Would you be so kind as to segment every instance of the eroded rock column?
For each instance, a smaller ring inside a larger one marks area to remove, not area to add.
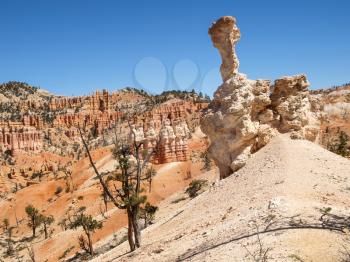
[[[208,33],[211,37],[214,46],[219,50],[222,60],[221,69],[220,67],[222,78],[224,82],[234,76],[238,72],[239,62],[235,52],[235,44],[239,41],[240,37],[240,31],[236,25],[236,18],[229,16],[224,16],[215,22],[210,28]]]
[[[235,52],[235,45],[240,38],[240,32],[236,25],[236,18],[225,16],[216,21],[209,30],[209,34],[215,47],[219,50],[222,59],[221,72],[223,83],[214,94],[214,98],[201,120],[201,129],[210,139],[209,155],[214,160],[220,171],[220,178],[224,178],[243,167],[250,156],[268,143],[276,134],[290,132],[292,138],[304,138],[314,141],[318,135],[318,121],[317,114],[312,108],[307,88],[309,84],[305,75],[299,75],[277,79],[272,86],[269,80],[249,80],[245,75],[238,72],[239,62]]]

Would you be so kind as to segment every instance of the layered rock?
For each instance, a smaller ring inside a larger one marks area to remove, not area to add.
[[[109,93],[107,90],[97,91],[90,95],[86,96],[68,97],[51,95],[39,90],[20,91],[20,98],[14,96],[19,88],[13,88],[9,91],[5,86],[0,91],[6,95],[0,94],[0,127],[9,128],[15,134],[32,130],[40,130],[46,139],[35,140],[33,146],[25,146],[26,142],[19,142],[18,147],[6,141],[0,142],[5,150],[8,148],[15,151],[19,148],[28,151],[37,151],[36,142],[46,150],[56,153],[69,155],[69,152],[79,151],[77,144],[81,141],[77,127],[82,127],[93,138],[92,147],[105,146],[113,142],[114,128],[120,129],[121,133],[125,136],[130,132],[126,120],[126,115],[137,110],[144,113],[137,115],[135,122],[136,126],[140,126],[148,133],[148,124],[151,122],[157,135],[165,128],[165,124],[168,120],[170,127],[166,125],[169,130],[171,129],[178,134],[175,138],[163,138],[162,148],[157,148],[160,153],[154,158],[155,162],[163,163],[174,161],[185,161],[188,157],[187,138],[180,134],[182,123],[186,123],[186,129],[194,130],[194,127],[199,125],[199,120],[203,110],[208,104],[206,100],[193,93],[186,93],[170,92],[164,95],[152,96],[136,89],[128,88],[124,90]],[[21,136],[14,135],[14,144],[21,140]],[[154,143],[151,138],[147,137],[150,148]]]
[[[65,127],[69,129],[73,127],[85,126],[91,129],[95,130],[96,134],[100,136],[106,128],[111,128],[122,116],[121,112],[95,112],[94,114],[84,113],[70,113],[59,115],[54,119],[53,126],[56,127]]]
[[[188,147],[188,139],[190,136],[190,130],[189,130],[186,122],[182,121],[178,121],[171,123],[169,119],[167,119],[162,122],[160,129],[156,126],[154,121],[150,121],[146,123],[146,128],[143,127],[143,125],[132,125],[129,135],[129,138],[132,142],[135,137],[136,141],[143,144],[141,151],[146,150],[146,152],[154,152],[154,153],[150,161],[155,164],[163,164],[163,163],[187,161],[189,156]]]
[[[184,121],[191,117],[191,123],[196,126],[200,125],[199,124],[200,116],[202,115],[202,111],[208,106],[208,103],[195,103],[187,101],[180,101],[174,100],[176,101],[169,101],[154,108],[148,112],[146,112],[139,117],[138,121],[146,122],[153,121],[156,128],[161,128],[163,121],[168,120],[172,122],[180,121]]]
[[[189,123],[198,126],[203,109],[207,107],[207,103],[195,103],[187,101],[170,100],[135,118],[131,131],[127,125],[123,130],[129,132],[129,139],[132,139],[136,134],[136,140],[143,143],[143,149],[145,149],[149,152],[154,150],[155,153],[151,160],[152,163],[158,164],[186,161],[189,159],[189,155],[188,140],[191,134]]]
[[[314,101],[310,97],[307,88],[309,84],[305,75],[300,75],[278,79],[272,84],[267,80],[249,80],[244,74],[238,73],[239,62],[235,53],[234,46],[241,36],[234,17],[221,17],[209,30],[214,46],[218,48],[222,58],[221,72],[223,83],[214,94],[214,98],[201,121],[201,128],[208,136],[211,142],[209,153],[220,169],[220,177],[224,178],[243,167],[250,155],[264,146],[278,133],[291,132],[292,138],[306,138],[313,141],[317,139],[318,133],[318,117],[317,108],[313,105]]]
[[[321,124],[321,135],[319,143],[326,148],[334,152],[337,152],[336,148],[338,147],[340,140],[341,136],[345,135],[346,137],[350,137],[350,84],[344,84],[346,85],[334,87],[329,89],[324,89],[316,90],[312,91],[313,98],[317,101],[317,103],[324,112]],[[347,146],[350,151],[350,144],[348,140]]]
[[[50,102],[49,107],[51,111],[63,110],[64,109],[71,108],[82,107],[83,105],[83,103],[84,97],[53,97]]]
[[[24,126],[32,126],[38,129],[42,129],[44,125],[44,123],[41,117],[37,115],[26,115],[24,116],[22,121]]]
[[[23,127],[19,128],[13,127],[0,127],[0,146],[3,152],[7,150],[10,150],[13,156],[22,150],[25,151],[30,151],[37,152],[42,149],[43,143],[43,139],[42,132],[38,131],[33,127]]]

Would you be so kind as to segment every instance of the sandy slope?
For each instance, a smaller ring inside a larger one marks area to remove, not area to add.
[[[20,225],[13,230],[13,240],[19,245],[30,243],[22,240],[32,235],[27,223],[27,217],[25,213],[25,208],[28,204],[32,204],[41,211],[48,215],[54,215],[55,223],[51,227],[54,231],[51,237],[45,241],[43,234],[33,240],[32,244],[38,261],[56,262],[66,250],[71,250],[66,257],[68,258],[80,250],[77,239],[83,230],[69,230],[63,231],[57,223],[63,219],[74,202],[75,209],[81,206],[88,208],[86,212],[103,221],[103,228],[93,234],[93,241],[96,248],[109,243],[113,235],[127,224],[125,211],[116,209],[110,202],[107,214],[108,219],[102,219],[100,210],[103,205],[101,197],[101,189],[87,158],[83,158],[72,165],[72,174],[73,182],[76,188],[73,192],[62,192],[55,196],[56,187],[60,186],[65,190],[65,182],[61,173],[56,180],[50,171],[41,181],[20,190],[14,194],[10,194],[4,199],[0,199],[0,221],[7,217],[10,221],[10,225],[16,225],[16,215]],[[153,166],[158,171],[152,182],[152,192],[148,195],[148,199],[152,204],[157,204],[177,192],[183,192],[192,179],[205,177],[214,182],[217,177],[217,169],[213,168],[209,173],[201,170],[203,166],[202,160],[198,157],[205,149],[205,142],[202,138],[202,134],[198,131],[189,142],[190,146],[191,158],[186,162],[177,162]],[[111,157],[111,147],[103,147],[92,152],[93,158],[100,173],[114,170],[116,161]],[[49,153],[25,157],[21,156],[17,161],[24,167],[31,164],[35,165],[46,159],[64,163],[68,162],[68,158],[59,157]],[[15,257],[2,257],[7,247],[1,245],[4,242],[4,238],[0,236],[0,260],[15,261]],[[22,260],[28,259],[27,250],[20,250],[20,255],[24,256]],[[191,172],[191,178],[188,178],[188,172]]]
[[[320,208],[332,207],[332,213],[340,215],[345,214],[349,215],[350,205],[350,180],[350,161],[327,151],[317,145],[307,141],[295,140],[290,140],[287,135],[281,135],[257,153],[248,161],[247,165],[236,174],[211,186],[209,190],[175,210],[171,210],[166,217],[159,219],[157,223],[143,231],[143,247],[134,253],[127,253],[128,247],[126,242],[93,261],[249,261],[253,261],[252,254],[256,253],[259,247],[257,236],[250,237],[237,241],[229,241],[233,238],[262,230],[269,219],[276,222],[276,227],[286,225],[287,217],[299,215],[297,219],[309,223],[318,222],[320,217]],[[263,248],[269,248],[268,257],[276,261],[338,261],[344,246],[350,244],[345,235],[325,230],[305,229],[291,229],[271,233],[259,234]],[[162,209],[171,208],[171,204],[163,202]]]

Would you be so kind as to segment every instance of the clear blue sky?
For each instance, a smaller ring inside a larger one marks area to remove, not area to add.
[[[350,1],[302,0],[285,1],[279,0],[228,0],[216,1],[166,0],[152,1],[62,0],[58,1],[36,0],[0,0],[0,83],[12,80],[22,81],[41,87],[57,94],[72,95],[86,94],[98,88],[113,90],[129,86],[142,87],[154,92],[172,89],[184,89],[195,88],[211,95],[221,81],[217,70],[220,65],[219,53],[213,47],[207,32],[209,26],[217,18],[224,15],[232,15],[237,18],[242,36],[237,48],[241,63],[240,71],[246,73],[250,79],[260,78],[273,79],[285,75],[304,73],[308,75],[313,89],[350,82]]]

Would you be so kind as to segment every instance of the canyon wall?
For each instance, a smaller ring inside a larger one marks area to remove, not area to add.
[[[30,102],[27,95],[21,100],[9,104],[10,99],[0,101],[0,126],[2,134],[0,141],[0,146],[3,152],[8,149],[15,154],[20,151],[37,152],[42,149],[55,153],[72,155],[79,150],[80,137],[78,127],[84,128],[87,135],[91,133],[94,147],[104,146],[111,143],[111,138],[114,134],[114,127],[118,128],[122,135],[128,136],[130,129],[125,118],[136,109],[142,111],[132,119],[136,129],[142,134],[145,149],[153,149],[155,145],[154,135],[161,140],[158,144],[151,162],[160,164],[177,161],[188,161],[188,140],[191,130],[198,126],[203,109],[207,107],[208,103],[194,98],[188,98],[180,99],[175,96],[182,93],[174,92],[162,97],[151,96],[141,91],[132,88],[114,92],[108,92],[107,90],[97,91],[88,96],[68,97],[52,95],[48,98],[35,97],[35,90],[30,91]],[[16,88],[12,93],[16,93]]]
[[[11,151],[12,155],[15,155],[21,151],[31,151],[36,152],[40,151],[43,145],[43,135],[41,131],[39,131],[32,127],[0,127],[0,143],[1,151],[4,152],[7,150]]]

